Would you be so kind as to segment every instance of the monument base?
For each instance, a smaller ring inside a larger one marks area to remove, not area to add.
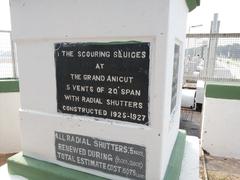
[[[59,180],[81,180],[79,179],[86,180],[104,180],[107,178],[100,177],[86,173],[62,167],[58,165],[38,160],[25,156],[21,153],[19,153],[9,158],[7,163],[8,165],[8,169],[9,173],[13,175],[17,175],[25,177],[30,180],[40,180],[44,179]],[[186,140],[186,132],[182,130],[179,130],[178,136],[174,146],[168,166],[165,176],[164,180],[178,180],[180,175],[182,163],[184,152]]]

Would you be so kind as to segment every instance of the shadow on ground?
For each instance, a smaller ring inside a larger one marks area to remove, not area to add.
[[[200,138],[201,130],[201,123],[202,121],[201,112],[194,111],[190,109],[182,109],[181,111],[180,128],[181,129],[185,129],[187,131],[187,135],[196,136]]]

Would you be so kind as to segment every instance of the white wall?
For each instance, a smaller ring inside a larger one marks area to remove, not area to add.
[[[21,148],[20,145],[20,123],[19,114],[20,100],[19,93],[17,92],[10,92],[6,93],[0,93],[0,153],[8,153],[19,152]]]
[[[204,105],[203,113],[202,138],[202,147],[212,155],[225,157],[236,158],[240,159],[240,100],[219,99],[213,98],[205,98]]]
[[[164,86],[165,90],[164,95],[166,98],[165,105],[164,118],[161,120],[164,121],[162,125],[163,142],[162,146],[163,150],[162,159],[162,172],[166,171],[167,165],[171,154],[178,132],[180,120],[180,112],[181,102],[182,88],[183,70],[184,66],[183,64],[184,59],[185,37],[186,21],[188,12],[188,8],[186,4],[185,0],[170,0],[169,2],[168,23],[167,27],[168,31],[167,43],[164,45],[168,47],[166,51],[167,55],[164,63],[166,71],[165,74],[165,82]],[[178,81],[178,89],[176,107],[174,113],[170,113],[171,102],[172,84],[173,69],[174,49],[175,44],[178,44],[180,47],[180,52],[178,76],[179,76]],[[161,87],[162,83],[158,82]],[[163,173],[162,176],[165,174]]]

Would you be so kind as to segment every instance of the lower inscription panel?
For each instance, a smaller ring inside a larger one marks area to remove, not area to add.
[[[56,156],[57,160],[83,167],[100,171],[106,173],[126,177],[131,179],[144,180],[145,178],[146,164],[145,166],[146,156],[145,147],[137,145],[103,140],[96,138],[86,136],[71,134],[60,132],[55,132],[55,144]]]

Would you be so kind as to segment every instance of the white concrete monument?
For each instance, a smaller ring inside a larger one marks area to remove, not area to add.
[[[62,179],[69,177],[73,179],[76,172],[83,172],[82,176],[94,177],[84,173],[93,174],[95,178],[152,180],[164,179],[175,142],[178,135],[179,124],[184,47],[187,13],[199,4],[199,0],[165,0],[119,1],[107,0],[103,1],[93,0],[88,1],[78,0],[47,1],[27,0],[10,0],[13,35],[13,39],[16,46],[17,59],[19,63],[21,104],[20,114],[21,118],[22,146],[23,156],[19,155],[9,160],[9,172],[27,177],[37,176],[36,169],[39,168],[38,175],[43,177],[47,174],[50,179]],[[68,171],[67,168],[78,171]]]

